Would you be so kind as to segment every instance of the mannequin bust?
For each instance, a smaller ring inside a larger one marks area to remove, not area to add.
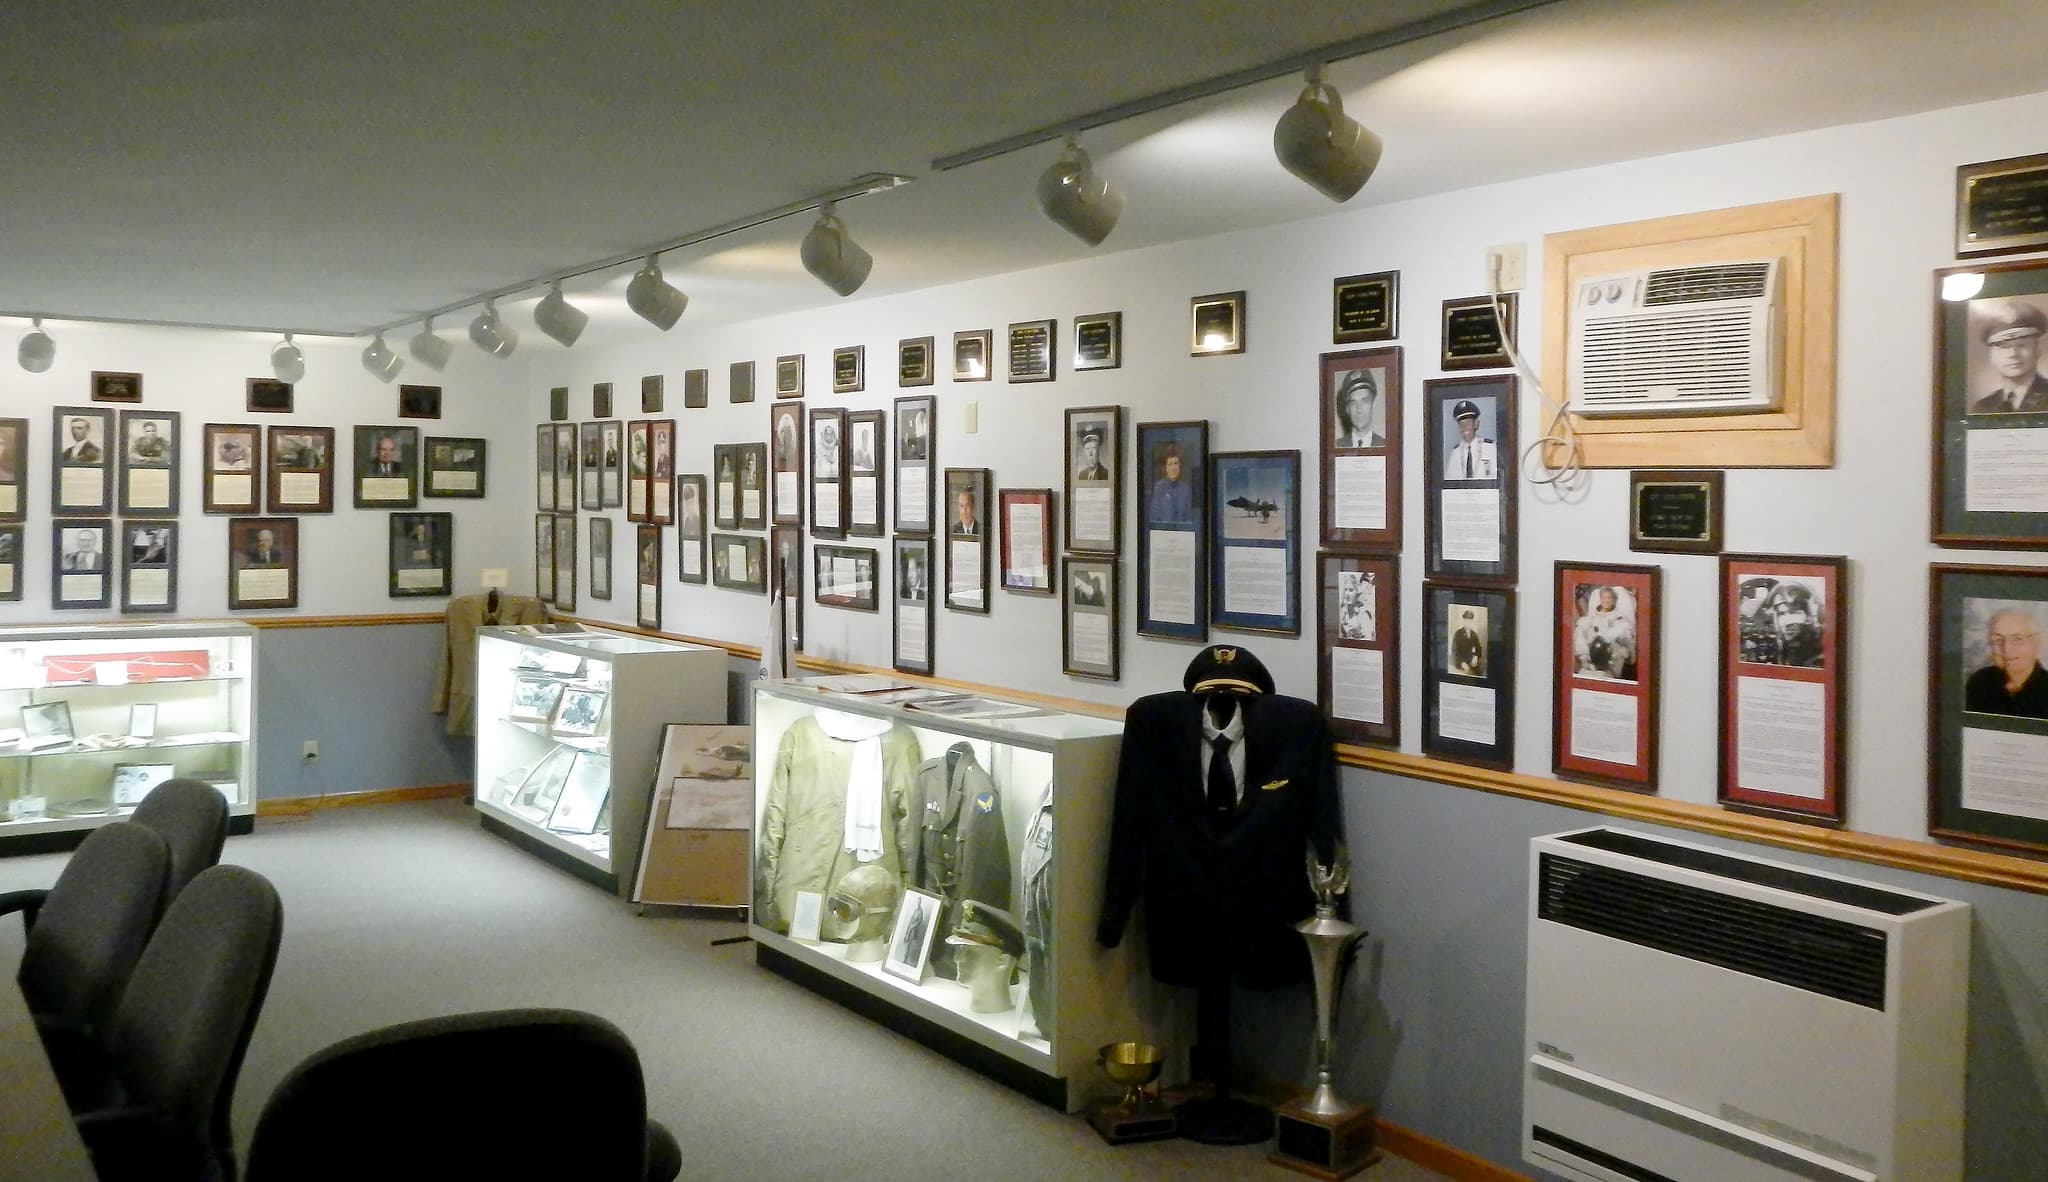
[[[899,877],[882,865],[873,863],[856,867],[844,875],[828,899],[828,907],[835,919],[848,928],[846,960],[850,962],[878,962],[884,959],[891,918],[903,891]]]
[[[1016,958],[997,947],[951,938],[958,948],[956,963],[959,970],[959,980],[970,990],[970,1009],[977,1013],[992,1013],[1008,1011],[1013,1005],[1010,986],[1016,967]]]

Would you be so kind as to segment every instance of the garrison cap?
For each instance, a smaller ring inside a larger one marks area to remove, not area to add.
[[[1462,400],[1454,406],[1454,419],[1461,420],[1468,418],[1477,419],[1480,415],[1479,409],[1475,403],[1469,400]]]
[[[2041,336],[2048,332],[2048,315],[2035,305],[2020,301],[2008,301],[1994,305],[1981,327],[1980,334],[1986,344],[1996,344],[2018,339]]]
[[[1248,650],[1234,645],[1210,645],[1195,656],[1184,674],[1184,689],[1191,693],[1223,692],[1250,695],[1275,693],[1275,685],[1269,672],[1254,654]]]
[[[1011,956],[1021,956],[1025,946],[1021,927],[1011,913],[976,900],[968,899],[961,902],[959,917],[946,943],[957,945],[981,945],[994,947]]]

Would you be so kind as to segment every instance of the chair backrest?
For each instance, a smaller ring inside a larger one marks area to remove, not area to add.
[[[310,1057],[287,1076],[264,1106],[250,1151],[245,1182],[336,1182],[369,1178],[573,1178],[583,1182],[644,1182],[649,1134],[640,1062],[628,1038],[608,1021],[585,1012],[551,1009],[521,1009],[461,1014],[401,1024],[343,1040]]]
[[[41,906],[37,921],[26,936],[16,978],[31,1011],[64,1024],[98,1028],[109,1019],[156,923],[169,873],[170,857],[165,841],[152,830],[132,822],[118,821],[105,824],[88,835],[71,856]]]
[[[201,870],[172,903],[136,966],[102,1043],[129,1104],[159,1111],[181,1141],[224,1164],[221,1176],[233,1178],[230,1112],[234,1084],[271,980],[282,932],[282,904],[267,878],[244,867],[225,865]]]
[[[136,808],[130,819],[157,832],[169,846],[171,861],[170,881],[162,905],[167,906],[198,873],[219,863],[228,831],[230,811],[226,800],[218,789],[202,781],[176,777],[153,787]]]

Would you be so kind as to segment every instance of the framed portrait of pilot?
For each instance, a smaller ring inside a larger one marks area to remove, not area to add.
[[[124,516],[175,516],[178,512],[180,473],[180,417],[178,412],[151,410],[122,410],[119,421],[119,512]]]
[[[58,518],[51,522],[52,564],[52,607],[57,609],[105,608],[111,606],[111,573],[114,568],[113,525],[109,519]]]
[[[1298,636],[1301,629],[1300,578],[1300,451],[1218,452],[1210,456],[1210,497],[1209,582],[1210,624],[1219,629]]]
[[[1402,540],[1402,348],[1389,347],[1322,354],[1319,363],[1321,543],[1325,546],[1385,553],[1399,552]]]
[[[1424,383],[1425,442],[1425,578],[1511,584],[1517,577],[1517,492],[1516,379],[1510,375],[1436,379]]]
[[[177,611],[178,523],[154,520],[123,521],[120,548],[121,573],[121,610],[125,613],[168,613]]]
[[[1068,551],[1113,555],[1120,552],[1122,511],[1121,474],[1124,407],[1117,406],[1067,408],[1065,412],[1065,547]]]
[[[1554,571],[1553,660],[1553,768],[1559,777],[1641,792],[1654,792],[1657,784],[1661,658],[1661,569],[1650,566],[1557,562]]]
[[[356,426],[353,431],[355,488],[353,502],[356,508],[414,508],[418,501],[419,428],[407,426]]]
[[[54,437],[52,443],[52,513],[105,515],[113,512],[113,464],[108,449],[115,446],[115,411],[97,407],[53,407]]]
[[[1723,554],[1720,558],[1720,715],[1718,799],[1728,809],[1838,827],[1846,820],[1843,736],[1845,691],[1841,657],[1848,651],[1848,559],[1838,556]]]
[[[1991,846],[2048,852],[2048,667],[2043,667],[2043,632],[2048,629],[2048,571],[2037,567],[1936,565],[1931,568],[1928,788],[1930,834]]]
[[[935,938],[943,938],[945,934],[938,931],[943,902],[940,896],[917,888],[906,888],[893,918],[882,966],[884,971],[916,984],[922,984],[928,973],[931,948]]]
[[[936,487],[938,467],[936,428],[936,399],[929,395],[895,398],[895,428],[892,458],[895,478],[894,533],[928,537],[934,530]]]
[[[1318,651],[1318,702],[1336,738],[1343,741],[1398,746],[1400,739],[1399,557],[1324,552],[1318,554],[1316,592]]]
[[[1937,270],[1937,289],[1945,292],[1950,282],[1981,284],[1968,299],[1936,299],[1937,426],[1933,452],[1932,541],[1947,547],[2048,548],[2048,365],[2048,259]]]
[[[1511,771],[1513,764],[1515,714],[1515,591],[1505,588],[1426,583],[1423,589],[1424,631],[1422,752],[1449,760]]]
[[[262,435],[261,428],[253,424],[209,424],[204,425],[202,434],[203,458],[203,511],[210,514],[251,513],[260,511],[264,489]]]
[[[1208,420],[1137,423],[1136,446],[1138,511],[1136,580],[1137,584],[1137,634],[1198,641],[1208,638],[1209,581],[1208,480]]]
[[[444,596],[450,594],[452,581],[453,515],[445,512],[400,512],[389,514],[389,567],[388,594],[392,597]]]
[[[25,517],[25,491],[28,480],[29,457],[26,450],[29,437],[28,419],[23,418],[0,418],[0,521],[22,521]]]

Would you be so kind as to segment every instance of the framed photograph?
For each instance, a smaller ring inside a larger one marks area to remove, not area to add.
[[[953,355],[952,381],[957,382],[977,382],[990,381],[991,375],[992,329],[955,332],[952,337]]]
[[[553,523],[554,540],[552,550],[555,564],[553,606],[568,613],[577,609],[578,519],[574,512],[556,514]]]
[[[1936,565],[1931,568],[1930,600],[1935,625],[1930,629],[1929,752],[1929,832],[1935,836],[2036,852],[2048,850],[2048,669],[2041,666],[2042,630],[2048,623],[2048,571],[2037,567]]]
[[[640,525],[636,532],[636,624],[640,627],[658,631],[662,626],[662,590],[661,527],[652,525]]]
[[[1399,337],[1398,302],[1400,273],[1396,270],[1340,277],[1332,281],[1332,344],[1346,344],[1392,341]]]
[[[578,436],[581,453],[580,469],[580,507],[589,511],[598,511],[604,507],[601,478],[605,469],[603,425],[595,420],[579,424]],[[564,506],[564,512],[577,506]]]
[[[445,512],[397,512],[389,515],[389,596],[396,597],[446,596],[452,591],[453,515]]]
[[[928,974],[930,950],[938,928],[943,903],[940,896],[917,888],[906,888],[894,917],[882,966],[883,971],[921,985]]]
[[[90,399],[95,402],[138,403],[142,402],[142,375],[138,373],[124,372],[93,371],[90,380]]]
[[[766,594],[766,543],[762,537],[731,534],[712,534],[710,541],[712,584],[718,587],[761,594]]]
[[[769,596],[782,595],[784,605],[784,627],[792,649],[801,649],[803,641],[803,608],[805,596],[803,549],[803,532],[800,526],[778,526],[770,529]]]
[[[610,758],[597,752],[578,750],[571,759],[568,773],[544,823],[546,828],[557,833],[584,835],[594,833],[603,817],[610,793]]]
[[[680,477],[677,483],[678,578],[685,583],[702,584],[707,581],[705,546],[707,537],[705,507],[707,494],[706,477],[702,474],[691,474]]]
[[[1517,517],[1516,476],[1518,453],[1515,419],[1517,380],[1511,375],[1440,379],[1424,382],[1426,577],[1511,583],[1517,578]]]
[[[270,608],[292,608],[298,606],[299,524],[295,516],[273,516],[265,517],[238,517],[229,519],[228,605],[231,610]]]
[[[571,767],[580,751],[558,746],[544,755],[528,774],[509,807],[538,822],[550,816],[565,787]]]
[[[438,386],[401,384],[398,393],[398,418],[437,419],[442,418],[442,388]]]
[[[515,721],[545,723],[551,720],[557,707],[564,683],[552,677],[522,676],[514,679],[508,717]]]
[[[607,601],[612,600],[612,520],[605,516],[593,516],[589,523],[589,556],[588,587],[592,600]]]
[[[1066,558],[1062,582],[1062,671],[1069,675],[1112,681],[1120,680],[1120,588],[1117,563],[1113,558],[1071,555]]]
[[[550,728],[554,734],[571,737],[588,737],[599,733],[608,703],[609,694],[603,690],[577,686],[564,686]]]
[[[789,930],[790,939],[802,943],[815,945],[821,942],[821,932],[824,898],[819,892],[799,890],[795,894]]]
[[[1139,502],[1137,584],[1137,633],[1184,640],[1207,640],[1209,613],[1208,487],[1209,469],[1207,420],[1141,423],[1137,427],[1137,456],[1141,494]]]
[[[1492,297],[1482,296],[1443,301],[1442,307],[1440,368],[1450,370],[1506,368],[1513,364],[1507,346],[1518,341],[1517,293],[1508,292],[1499,294],[1499,309],[1497,315]]]
[[[59,407],[53,408],[54,435],[53,442],[52,513],[105,514],[113,513],[113,466],[107,449],[114,445],[116,412],[95,407]]]
[[[933,641],[934,635],[934,616],[930,602],[932,559],[930,538],[899,538],[893,540],[894,584],[892,630],[892,667],[898,671],[930,676],[934,671]]]
[[[52,607],[58,609],[106,608],[111,606],[111,586],[113,526],[109,519],[59,518],[52,521]]]
[[[804,394],[804,356],[800,354],[778,356],[775,362],[775,384],[774,397],[779,398],[801,398]]]
[[[863,392],[864,388],[864,369],[865,345],[856,345],[837,348],[832,351],[833,376],[832,392],[838,394]]]
[[[1007,331],[1008,381],[1012,383],[1049,382],[1056,379],[1056,322],[1050,319],[1011,323]]]
[[[21,707],[23,737],[21,741],[23,747],[29,749],[67,745],[75,739],[69,702],[54,701],[45,703],[28,703]]]
[[[153,740],[156,736],[158,703],[133,703],[130,709],[127,737],[145,740]]]
[[[675,456],[675,422],[671,419],[656,419],[649,423],[650,446],[652,454],[647,519],[649,524],[664,525],[672,524],[674,520]]]
[[[481,437],[430,437],[425,440],[425,474],[422,495],[431,498],[483,498],[486,494],[486,472],[487,440]]]
[[[755,399],[754,362],[748,361],[729,363],[729,403],[734,404],[752,403]]]
[[[118,763],[113,767],[110,785],[111,802],[117,807],[138,806],[151,789],[174,776],[176,767],[170,763]]]
[[[1321,417],[1321,540],[1323,545],[1389,553],[1399,552],[1402,541],[1402,430],[1403,354],[1399,345],[1382,348],[1322,354],[1319,364],[1319,405]]]
[[[702,409],[708,407],[708,369],[686,369],[684,375],[684,409]]]
[[[1960,259],[2038,250],[2048,246],[2048,153],[1963,165],[1957,168],[1956,201],[1956,254]]]
[[[1843,731],[1848,611],[1846,558],[1723,553],[1720,558],[1720,700],[1721,736],[1718,798],[1725,808],[1838,827],[1846,820]]]
[[[1553,635],[1553,766],[1558,777],[1642,792],[1655,792],[1658,768],[1661,600],[1660,567],[1561,562],[1555,564]]]
[[[333,494],[335,429],[326,427],[272,426],[267,430],[267,506],[272,513],[325,513],[333,511]]]
[[[627,522],[644,522],[648,521],[651,486],[651,428],[648,420],[633,420],[626,424],[625,506]]]
[[[535,476],[536,508],[542,511],[553,511],[557,506],[555,473],[557,463],[553,425],[542,424],[536,427]]]
[[[764,442],[730,445],[736,470],[735,485],[736,492],[735,511],[736,528],[758,530],[767,527],[767,509],[763,478],[767,467],[767,446]]]
[[[355,483],[354,506],[358,508],[410,508],[418,504],[418,428],[395,426],[356,426],[354,430]]]
[[[19,602],[23,600],[23,557],[25,549],[25,526],[19,523],[0,525],[0,602]]]
[[[565,422],[569,419],[568,402],[568,389],[565,385],[549,389],[549,421],[554,422]]]
[[[880,462],[886,453],[883,441],[888,438],[886,411],[851,411],[847,416],[847,482],[848,494],[846,532],[854,536],[880,537],[886,533],[886,472]]]
[[[949,511],[946,533],[946,607],[952,610],[986,614],[989,610],[990,533],[988,511],[992,478],[987,468],[960,469],[945,469],[945,501]]]
[[[579,466],[578,429],[576,423],[555,423],[556,494],[555,511],[574,511],[577,507],[580,477]]]
[[[1125,408],[1117,405],[1065,409],[1065,549],[1113,555],[1120,552],[1122,511],[1120,468]]]
[[[592,388],[592,417],[599,420],[610,419],[613,414],[613,385],[609,382],[596,382]]]
[[[1983,285],[1974,299],[1937,301],[1936,388],[1932,539],[1938,546],[2033,549],[2048,546],[2048,377],[2042,370],[2044,332],[2048,334],[2048,259],[1939,270],[1936,290],[1953,273],[1981,275]]]
[[[898,346],[897,384],[901,387],[913,387],[931,385],[934,381],[934,337],[927,336],[900,340]]]
[[[1054,592],[1056,541],[1052,489],[1003,489],[997,494],[1002,529],[1000,579],[1003,590],[1050,597]]]
[[[811,488],[811,532],[820,537],[839,538],[845,535],[848,493],[846,481],[846,411],[838,408],[812,408],[809,413],[809,457]]]
[[[894,449],[895,487],[894,531],[898,533],[928,535],[934,531],[934,507],[938,458],[936,454],[936,401],[931,395],[896,398],[896,429]]]
[[[246,380],[245,397],[245,408],[248,413],[292,413],[294,406],[294,387],[292,383],[270,378],[250,378]]]
[[[1072,368],[1077,371],[1121,368],[1121,312],[1105,312],[1075,317],[1073,326],[1074,346]]]
[[[1717,554],[1722,549],[1723,472],[1718,470],[1634,470],[1630,472],[1629,547],[1633,551]]]
[[[770,522],[777,525],[801,525],[804,519],[804,458],[808,449],[803,405],[799,403],[773,403],[770,408],[770,453],[772,484]]]
[[[203,511],[210,514],[253,513],[261,510],[263,494],[261,428],[252,424],[209,424],[203,426],[204,469],[203,474]]]
[[[1286,635],[1300,634],[1300,452],[1290,451],[1216,453],[1211,456],[1211,621],[1216,628]]]
[[[814,596],[821,605],[875,611],[879,609],[879,552],[875,549],[822,544],[813,546],[814,576]]]
[[[534,560],[536,596],[545,602],[553,605],[555,596],[554,525],[555,513],[539,513],[535,518]]]
[[[125,612],[175,612],[177,608],[178,523],[171,521],[145,521],[122,522],[122,565],[121,610]]]
[[[640,410],[643,415],[658,415],[664,411],[664,375],[656,374],[643,376],[640,381]]]
[[[24,418],[0,418],[0,521],[22,521],[25,517],[25,492],[28,482],[29,457],[27,451],[29,435],[28,420]]]
[[[1398,746],[1400,737],[1399,668],[1399,557],[1324,553],[1317,555],[1318,702],[1337,740]]]
[[[178,509],[181,466],[180,413],[168,411],[124,410],[120,412],[120,513],[125,516],[176,516]]]
[[[1241,291],[1195,296],[1190,300],[1190,354],[1195,357],[1244,353],[1246,345],[1246,293]]]
[[[623,506],[623,423],[616,420],[607,420],[597,423],[602,462],[598,482],[600,498],[599,508],[614,508]]]
[[[1515,596],[1514,590],[1424,583],[1423,752],[1459,762],[1510,770],[1513,762],[1515,702],[1514,680]]]

